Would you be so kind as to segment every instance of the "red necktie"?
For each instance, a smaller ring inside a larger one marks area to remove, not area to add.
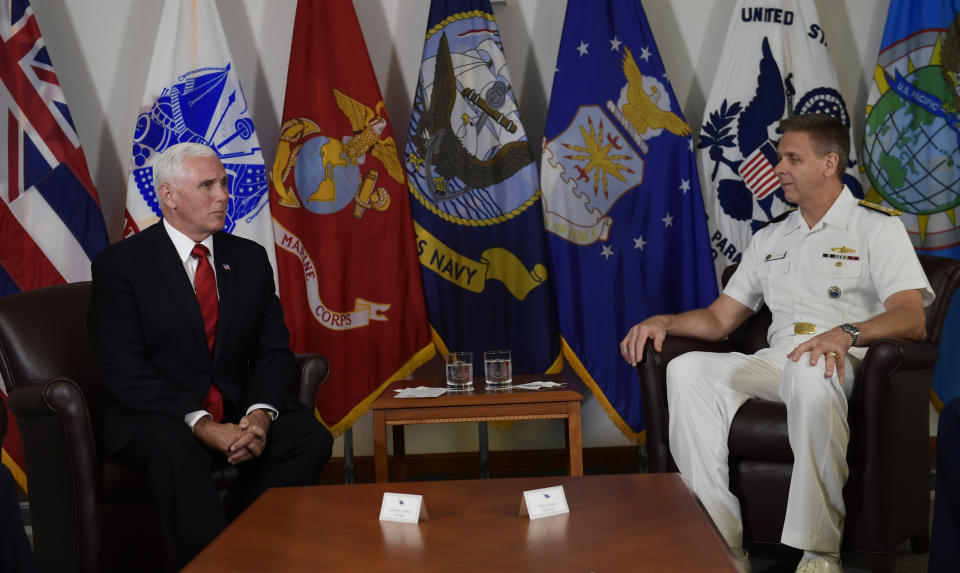
[[[205,332],[209,350],[212,354],[215,341],[218,316],[218,299],[214,271],[207,258],[209,251],[203,244],[196,244],[193,248],[191,255],[199,260],[195,276],[195,290],[203,319]],[[219,422],[223,416],[223,402],[221,392],[212,382],[204,403],[204,409],[211,413],[214,420]]]

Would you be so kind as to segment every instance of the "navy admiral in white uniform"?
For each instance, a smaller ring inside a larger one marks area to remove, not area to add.
[[[841,122],[829,116],[809,114],[782,120],[776,172],[786,200],[798,206],[757,232],[725,290],[709,307],[680,314],[653,316],[632,327],[621,343],[621,355],[632,365],[641,360],[644,345],[649,338],[659,352],[666,334],[717,340],[727,336],[765,303],[773,314],[767,340],[771,346],[752,355],[691,352],[670,361],[667,371],[667,392],[670,415],[669,440],[676,463],[747,571],[750,563],[742,547],[742,525],[739,502],[729,490],[727,441],[730,423],[740,406],[749,398],[781,401],[787,406],[789,439],[795,457],[782,542],[805,551],[797,572],[842,572],[839,553],[845,511],[841,491],[849,473],[845,457],[848,443],[847,400],[853,388],[856,369],[871,342],[886,336],[920,341],[925,335],[924,308],[934,297],[902,222],[891,212],[857,200],[840,180],[849,155],[849,135]]]

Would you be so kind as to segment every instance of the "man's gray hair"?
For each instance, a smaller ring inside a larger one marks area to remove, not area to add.
[[[781,130],[785,133],[793,131],[807,134],[811,141],[812,146],[817,156],[824,157],[830,153],[836,153],[838,157],[837,174],[837,179],[841,181],[846,170],[850,152],[850,137],[846,126],[838,119],[830,115],[811,113],[796,115],[781,120],[779,124]]]
[[[166,149],[153,163],[153,172],[154,190],[158,189],[162,183],[173,183],[174,178],[180,174],[184,160],[189,157],[218,157],[216,151],[205,144],[190,142],[174,144]]]

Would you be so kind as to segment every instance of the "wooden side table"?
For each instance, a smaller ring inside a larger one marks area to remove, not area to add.
[[[580,384],[565,377],[541,374],[537,375],[517,375],[511,388],[507,390],[486,390],[483,378],[475,379],[473,390],[449,392],[436,398],[394,398],[394,389],[422,386],[446,386],[442,379],[403,380],[392,384],[372,403],[376,482],[389,481],[386,440],[386,426],[393,426],[395,481],[405,480],[404,461],[405,449],[403,431],[403,425],[460,422],[483,422],[505,420],[562,419],[565,423],[566,447],[569,454],[567,464],[571,476],[583,476],[580,406],[583,396]],[[536,390],[516,389],[516,385],[537,380],[561,382],[563,386]],[[481,431],[481,455],[485,447],[485,432]]]

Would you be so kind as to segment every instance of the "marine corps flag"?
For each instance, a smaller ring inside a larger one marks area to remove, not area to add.
[[[423,282],[435,341],[441,351],[472,351],[476,370],[482,365],[482,351],[504,349],[512,351],[514,373],[558,371],[562,365],[557,346],[554,282],[548,266],[536,164],[520,118],[497,26],[488,0],[432,0],[405,156]]]
[[[216,150],[229,176],[230,195],[224,231],[256,241],[265,247],[272,266],[276,266],[272,237],[266,173],[260,146],[244,93],[235,70],[217,7],[212,0],[166,0],[161,16],[145,89],[134,133],[126,199],[124,238],[134,234],[158,221],[161,214],[153,180],[152,164],[156,157],[171,145],[183,142],[200,142]]]
[[[960,202],[960,27],[960,3],[955,0],[928,0],[921,3],[902,0],[892,0],[874,74],[874,83],[868,96],[863,161],[870,185],[866,200],[889,205],[904,212],[901,217],[918,252],[960,259],[960,223],[957,219],[956,207]],[[960,395],[960,313],[960,293],[952,299],[941,337],[939,358],[934,374],[932,399],[938,410],[949,400]]]
[[[90,177],[84,155],[58,78],[32,9],[26,0],[0,3],[0,115],[1,150],[0,175],[0,297],[61,283],[90,280],[90,260],[109,243],[101,213],[98,195]],[[11,413],[1,458],[21,487],[26,490],[25,461],[17,425]],[[6,408],[7,382],[0,380],[0,407]]]
[[[773,170],[777,161],[776,148],[780,138],[778,123],[780,119],[796,114],[813,113],[829,114],[839,119],[849,128],[851,124],[845,101],[840,93],[826,39],[813,0],[739,0],[732,13],[714,85],[709,96],[699,137],[700,165],[709,224],[710,240],[718,276],[729,264],[738,263],[754,232],[771,219],[791,207],[786,201]],[[852,150],[843,180],[856,197],[864,197],[858,178],[856,153]]]
[[[717,295],[690,128],[685,121],[670,85],[640,2],[568,0],[545,132],[541,170],[544,212],[558,296],[560,328],[564,355],[625,435],[638,442],[645,425],[638,377],[634,368],[621,359],[618,343],[633,324],[657,313],[674,313],[708,305]]]
[[[280,141],[271,176],[271,203],[278,260],[280,294],[295,352],[320,352],[330,360],[330,376],[318,393],[317,416],[336,436],[350,427],[389,382],[404,378],[434,355],[420,279],[404,171],[351,0],[306,1],[297,3]]]

